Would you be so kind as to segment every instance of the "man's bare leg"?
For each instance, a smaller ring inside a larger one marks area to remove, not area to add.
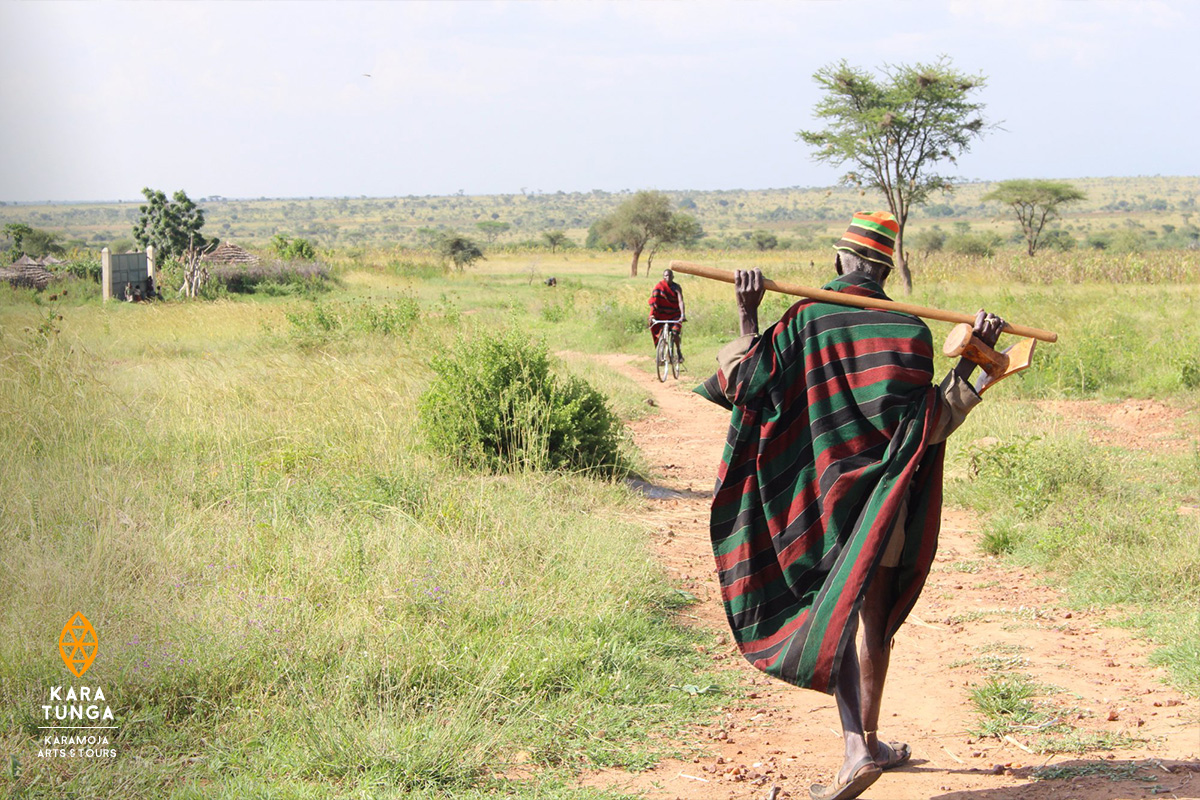
[[[890,660],[890,643],[887,639],[887,621],[897,599],[895,568],[879,567],[867,589],[860,610],[863,634],[862,654],[859,660],[860,670],[859,696],[861,707],[861,723],[866,746],[881,767],[888,760],[879,753],[877,737],[882,695]]]
[[[863,710],[860,694],[861,677],[860,672],[860,665],[855,638],[852,634],[841,664],[834,694],[838,709],[844,737],[845,757],[843,764],[838,773],[838,784],[848,781],[856,767],[867,757],[874,758],[874,753],[868,748],[862,724]]]

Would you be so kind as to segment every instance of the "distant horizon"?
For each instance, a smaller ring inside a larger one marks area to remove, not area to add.
[[[561,194],[570,195],[586,195],[599,191],[610,195],[635,193],[641,191],[659,191],[671,194],[693,192],[714,193],[729,192],[839,190],[858,191],[857,187],[837,184],[824,184],[722,188],[661,188],[652,186],[614,190],[603,189],[573,190],[558,189],[552,190],[524,190],[492,192],[458,192],[387,194],[314,194],[284,195],[227,195],[215,193],[194,196],[184,187],[147,187],[165,191],[169,196],[182,188],[194,202],[206,202],[291,200],[382,199],[461,197],[492,197],[508,195],[544,196]],[[90,205],[136,203],[146,202],[139,192],[138,198],[17,200],[0,199],[0,204],[10,206],[62,205]],[[1026,177],[1032,180],[1067,181],[1100,180],[1129,180],[1151,178],[1200,178],[1200,175],[1187,173],[1157,173],[1132,175],[1092,175],[1068,177]],[[997,183],[1018,178],[987,179],[986,178],[954,180],[954,185],[971,185],[985,183]],[[933,195],[931,200],[941,195]]]

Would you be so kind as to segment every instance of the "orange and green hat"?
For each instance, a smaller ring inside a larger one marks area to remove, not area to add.
[[[834,245],[834,249],[852,252],[868,261],[885,266],[890,269],[894,267],[893,256],[895,240],[899,232],[899,227],[896,219],[891,213],[885,212],[864,213],[860,212],[854,214],[850,226],[839,241]]]

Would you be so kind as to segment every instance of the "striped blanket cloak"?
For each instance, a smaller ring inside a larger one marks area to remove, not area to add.
[[[664,279],[659,281],[653,289],[649,299],[650,315],[650,328],[653,341],[657,345],[660,334],[664,326],[652,324],[654,319],[666,321],[679,319],[681,315],[681,287],[675,283]],[[672,327],[678,329],[680,325],[676,324]]]
[[[944,445],[927,443],[942,402],[932,383],[931,332],[916,316],[801,300],[757,340],[736,370],[732,418],[711,511],[711,534],[726,614],[741,652],[756,668],[796,685],[832,694],[863,594],[882,557],[905,493],[911,490],[903,551],[898,569],[899,599],[889,618],[889,639],[914,605],[934,558],[940,518]],[[850,273],[824,288],[863,296],[886,297],[879,286],[861,273]],[[728,407],[721,374],[696,390],[703,396]]]

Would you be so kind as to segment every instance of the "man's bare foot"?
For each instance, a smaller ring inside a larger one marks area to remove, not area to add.
[[[875,742],[874,762],[883,770],[893,769],[907,762],[911,757],[912,753],[908,744],[900,742]]]

